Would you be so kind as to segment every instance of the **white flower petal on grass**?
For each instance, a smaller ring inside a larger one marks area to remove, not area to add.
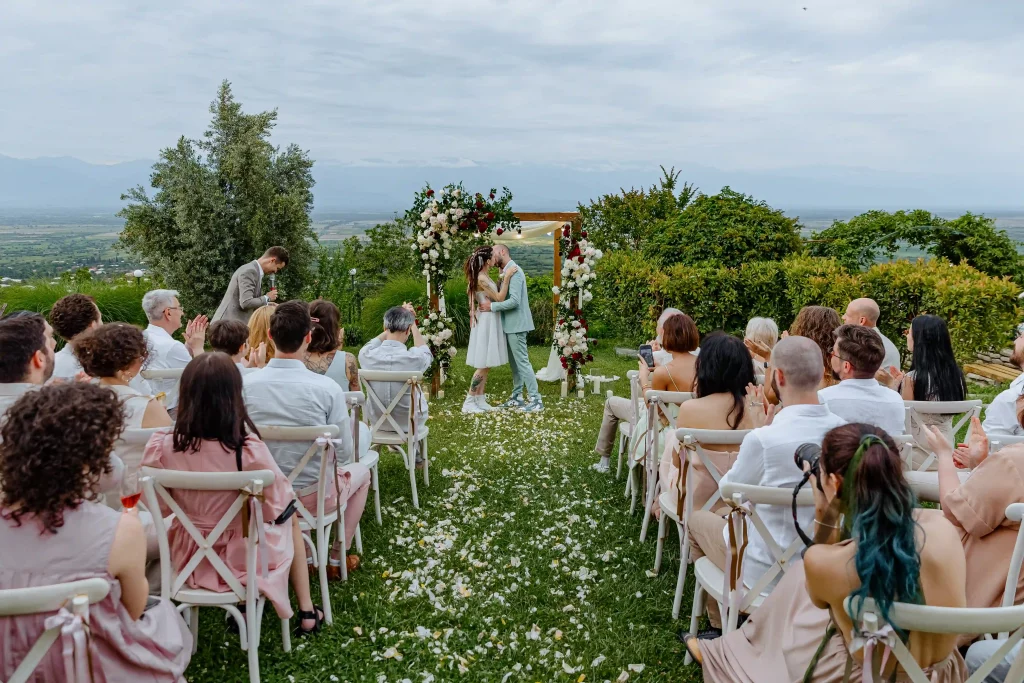
[[[573,674],[577,673],[582,670],[583,666],[575,667],[570,666],[567,662],[563,660],[562,663],[562,669],[565,673],[569,674]]]
[[[645,668],[645,664],[629,664],[627,668],[631,671],[637,673],[642,673]]]
[[[541,632],[540,628],[535,624],[533,624],[532,628],[527,632],[526,637],[528,640],[539,641]]]
[[[607,658],[602,654],[600,655],[592,661],[591,666],[592,668],[596,668],[600,666]]]
[[[627,671],[623,670],[616,679],[616,683],[624,683],[630,679],[630,675]]]

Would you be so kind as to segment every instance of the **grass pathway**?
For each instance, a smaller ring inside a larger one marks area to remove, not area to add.
[[[408,479],[396,455],[381,458],[383,526],[378,528],[370,511],[363,518],[364,563],[346,584],[331,584],[335,624],[308,641],[296,641],[292,654],[284,654],[271,609],[265,620],[260,656],[263,681],[346,681],[431,683],[445,681],[698,681],[700,672],[682,667],[682,652],[670,614],[678,545],[673,533],[667,545],[662,575],[653,579],[644,574],[654,563],[654,532],[643,546],[638,542],[639,516],[630,519],[622,483],[590,469],[604,397],[559,400],[557,385],[542,385],[548,409],[534,416],[511,411],[489,416],[463,416],[459,411],[470,371],[461,365],[446,387],[449,397],[431,404],[431,486],[420,488],[421,510],[411,508]],[[224,627],[218,610],[203,610],[199,648],[186,675],[193,682],[247,681],[246,659]],[[593,367],[596,373],[623,377],[611,386],[620,396],[628,392],[624,373],[634,365],[604,350]],[[512,385],[507,368],[496,371],[489,387],[492,397],[504,397]],[[535,368],[546,362],[547,349],[530,349]]]

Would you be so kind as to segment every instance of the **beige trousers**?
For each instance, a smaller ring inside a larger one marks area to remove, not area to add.
[[[718,567],[724,571],[726,560],[727,551],[724,532],[726,525],[726,519],[720,514],[704,510],[696,510],[691,513],[689,521],[689,532],[690,554],[691,560],[695,562],[699,558],[706,557]],[[709,621],[714,628],[721,628],[721,617],[718,604],[713,600],[708,600],[707,609]]]
[[[595,451],[602,457],[609,457],[616,442],[616,438],[620,421],[630,421],[633,417],[633,408],[631,400],[627,398],[612,396],[605,401],[603,420],[601,426]]]

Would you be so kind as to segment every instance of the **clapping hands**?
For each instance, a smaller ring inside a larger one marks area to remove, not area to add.
[[[752,384],[748,384],[746,390],[746,398],[751,417],[752,422],[755,428],[771,425],[775,417],[776,406],[768,402],[765,398],[763,387]]]
[[[190,354],[194,357],[202,353],[204,348],[206,333],[210,323],[206,315],[199,315],[188,322],[184,334],[185,344]]]

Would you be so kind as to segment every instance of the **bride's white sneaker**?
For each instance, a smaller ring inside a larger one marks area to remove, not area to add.
[[[497,409],[493,406],[489,405],[486,401],[486,395],[477,395],[476,398],[476,404],[481,412],[489,412]]]
[[[477,397],[472,395],[467,395],[464,401],[461,412],[464,414],[476,414],[486,412],[479,405],[477,401]]]

